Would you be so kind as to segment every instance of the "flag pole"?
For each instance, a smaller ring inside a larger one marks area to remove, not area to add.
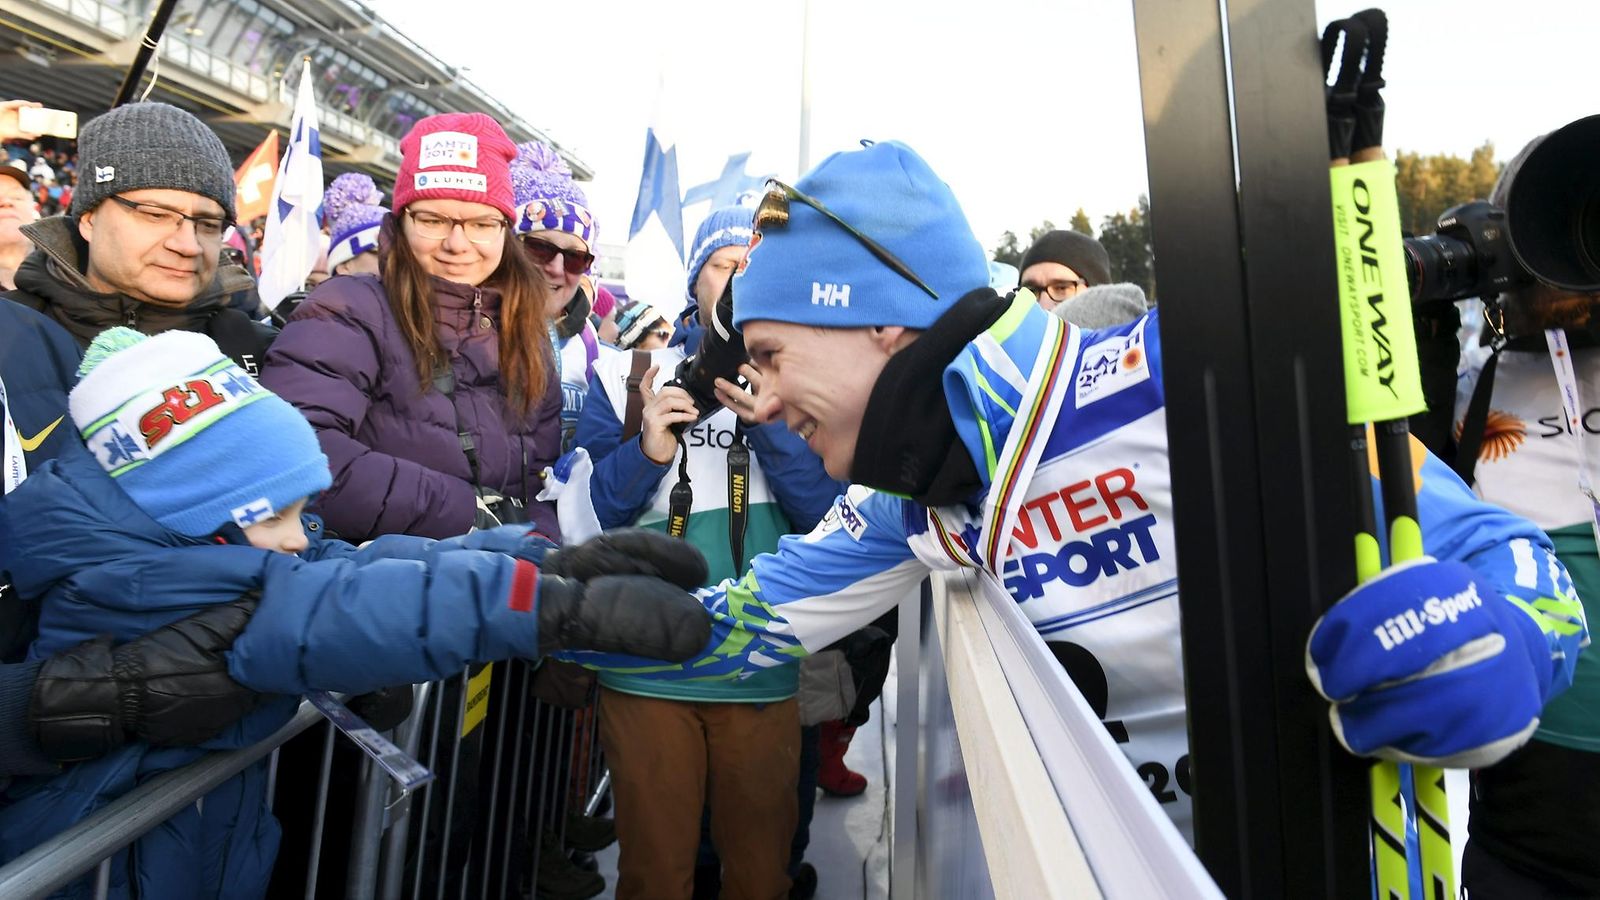
[[[139,83],[157,49],[166,27],[176,5],[176,0],[161,0],[154,13],[150,24],[143,36],[134,58],[119,87],[111,106],[114,109],[131,101]]]

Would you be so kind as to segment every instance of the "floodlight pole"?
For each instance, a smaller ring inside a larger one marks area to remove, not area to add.
[[[1355,583],[1351,540],[1357,515],[1350,492],[1322,84],[1313,0],[1133,0],[1146,135],[1155,271],[1160,298],[1169,442],[1177,540],[1197,852],[1225,894],[1233,898],[1370,897],[1365,765],[1341,751],[1330,737],[1325,705],[1309,686],[1303,663],[1305,639],[1318,613]]]

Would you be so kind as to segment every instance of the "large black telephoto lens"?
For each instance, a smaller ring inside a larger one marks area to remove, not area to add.
[[[1537,279],[1558,288],[1581,292],[1600,292],[1600,164],[1600,114],[1575,121],[1549,134],[1527,152],[1506,188],[1504,211],[1482,200],[1464,204],[1443,213],[1435,235],[1405,240],[1409,274],[1414,303],[1493,296]]]
[[[1514,251],[1522,264],[1542,281],[1560,288],[1582,292],[1600,291],[1600,114],[1576,120],[1548,135],[1528,156],[1515,176],[1506,201],[1508,222]]]

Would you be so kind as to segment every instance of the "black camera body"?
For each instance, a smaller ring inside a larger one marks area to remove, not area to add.
[[[684,429],[698,424],[723,407],[715,392],[715,381],[720,378],[737,383],[740,368],[748,359],[743,337],[732,325],[733,310],[732,279],[730,278],[714,308],[713,321],[704,331],[697,352],[680,362],[669,385],[681,388],[689,394],[698,412],[696,422],[674,427],[680,434]]]
[[[1532,281],[1532,277],[1517,260],[1510,243],[1505,211],[1485,201],[1473,201],[1447,210],[1439,217],[1436,234],[1404,240],[1409,277],[1415,302],[1445,301],[1482,296],[1492,296]]]
[[[1549,134],[1527,154],[1507,189],[1504,210],[1479,200],[1449,209],[1439,219],[1437,234],[1404,241],[1414,303],[1494,296],[1536,279],[1562,289],[1583,292],[1600,291],[1600,165],[1600,114],[1575,121]]]

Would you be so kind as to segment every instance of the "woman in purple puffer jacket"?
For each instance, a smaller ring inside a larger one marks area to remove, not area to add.
[[[547,332],[545,282],[517,245],[509,223],[516,216],[508,167],[517,150],[497,122],[484,114],[448,114],[424,118],[403,138],[392,212],[384,220],[379,241],[380,276],[339,276],[320,285],[295,312],[270,352],[260,381],[301,410],[313,425],[333,469],[333,484],[316,505],[330,527],[345,540],[359,542],[394,533],[442,538],[465,533],[482,519],[484,506],[515,522],[500,496],[520,504],[533,529],[560,540],[553,506],[536,501],[542,472],[559,454],[561,394]]]

